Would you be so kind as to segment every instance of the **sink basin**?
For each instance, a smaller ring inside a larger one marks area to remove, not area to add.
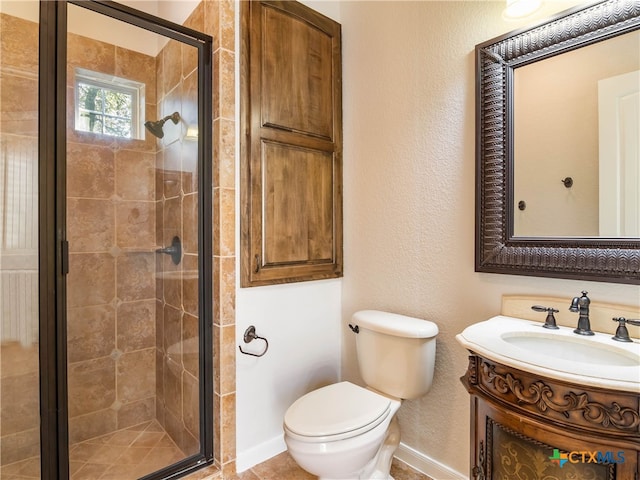
[[[547,334],[543,333],[537,334],[531,333],[509,332],[502,335],[502,339],[506,342],[533,354],[547,355],[557,360],[567,360],[599,365],[624,366],[640,366],[637,358],[625,351],[621,351],[614,346],[610,348],[595,342],[584,341],[579,338],[562,337],[556,338],[551,333]]]
[[[542,323],[501,315],[468,327],[456,337],[459,343],[468,349],[486,358],[518,369],[553,378],[575,382],[582,384],[619,389],[626,391],[640,392],[640,343],[636,341],[629,343],[622,343],[611,340],[612,334],[597,333],[593,336],[581,336],[573,333],[573,328],[561,327],[557,330],[547,330],[542,327]]]

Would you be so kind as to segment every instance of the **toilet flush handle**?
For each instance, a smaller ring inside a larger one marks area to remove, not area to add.
[[[357,325],[348,324],[349,328],[355,333],[358,334],[359,332],[359,326]]]

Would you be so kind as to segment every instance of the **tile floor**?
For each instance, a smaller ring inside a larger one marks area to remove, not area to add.
[[[134,480],[170,464],[185,456],[156,421],[147,423],[82,442],[72,446],[70,450],[70,462],[71,480]],[[244,472],[224,480],[317,480],[316,476],[310,474],[299,467],[286,451]],[[39,457],[33,458],[2,467],[0,480],[29,480],[40,479]],[[433,480],[429,477],[418,472],[394,458],[391,473],[395,480]],[[223,480],[218,469],[212,466],[188,476],[186,480]]]
[[[237,475],[231,479],[224,480],[317,480],[316,476],[310,474],[299,467],[286,451],[265,462],[255,466],[248,470]],[[394,458],[391,471],[394,480],[433,480],[427,476],[417,472],[402,462]]]

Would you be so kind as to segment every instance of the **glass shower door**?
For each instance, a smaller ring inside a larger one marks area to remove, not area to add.
[[[38,95],[38,66],[39,58],[38,37],[39,23],[38,1],[11,2],[1,1],[0,7],[0,146],[0,476],[10,478],[40,478],[40,434],[39,374],[38,273]]]
[[[201,364],[203,321],[201,292],[202,222],[200,156],[204,150],[200,138],[199,56],[198,47],[136,26],[135,17],[126,23],[80,5],[68,4],[67,67],[66,229],[69,246],[69,272],[67,278],[67,357],[70,472],[77,478],[138,478],[202,453],[203,426]],[[202,3],[192,15],[201,15]]]

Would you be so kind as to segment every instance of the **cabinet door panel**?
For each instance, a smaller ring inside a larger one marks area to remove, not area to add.
[[[590,434],[544,423],[536,419],[525,417],[497,403],[472,395],[472,423],[471,477],[486,480],[515,480],[524,479],[565,480],[570,478],[596,480],[634,480],[638,467],[638,449],[635,439],[610,438],[596,433]]]
[[[520,434],[504,425],[490,419],[487,423],[488,435],[491,441],[486,447],[490,453],[487,457],[491,463],[488,469],[493,479],[520,479],[543,478],[552,479],[577,478],[586,478],[594,480],[608,480],[613,479],[617,465],[611,464],[607,465],[589,461],[590,457],[589,453],[596,452],[593,445],[589,450],[573,450],[579,446],[569,441],[567,446],[551,445],[545,442],[550,440],[544,435],[537,439]],[[611,459],[618,458],[619,450],[599,453],[609,455]],[[585,452],[583,458],[581,452]],[[569,451],[571,456],[569,461]]]
[[[332,169],[333,157],[332,153],[297,148],[284,145],[265,143],[263,147],[263,198],[264,212],[263,235],[263,265],[311,262],[331,262],[333,258],[333,180]]]
[[[332,38],[321,30],[311,27],[299,18],[279,9],[264,7],[261,90],[262,102],[262,126],[270,126],[307,133],[329,139],[333,139],[333,116]]]

